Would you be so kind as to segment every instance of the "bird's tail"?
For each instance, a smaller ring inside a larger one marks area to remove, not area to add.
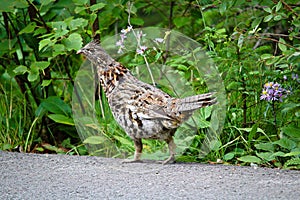
[[[184,98],[180,99],[179,98],[176,104],[177,110],[177,111],[182,112],[192,112],[197,109],[215,104],[217,103],[217,98],[213,96],[216,93],[208,93],[204,94],[201,94]]]

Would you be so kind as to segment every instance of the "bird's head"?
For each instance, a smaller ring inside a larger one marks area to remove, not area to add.
[[[77,51],[77,54],[82,54],[95,65],[102,68],[102,69],[106,70],[108,66],[110,66],[114,61],[114,59],[100,46],[100,42],[98,40],[94,40],[92,41],[84,46],[84,47]]]

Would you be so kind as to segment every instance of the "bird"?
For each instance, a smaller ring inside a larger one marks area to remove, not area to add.
[[[160,162],[163,164],[175,163],[175,157],[176,145],[173,138],[177,128],[192,115],[194,111],[200,108],[213,105],[217,103],[217,99],[214,92],[210,93],[196,95],[183,98],[176,98],[169,95],[153,85],[143,82],[137,78],[122,64],[111,57],[102,47],[99,40],[94,39],[78,51],[77,54],[83,54],[92,64],[96,69],[98,79],[108,101],[112,113],[116,121],[124,130],[129,137],[133,140],[135,150],[133,159],[127,159],[123,161],[124,163],[131,162],[142,162],[141,157],[143,148],[142,139],[155,139],[165,141],[168,146],[170,156],[165,160]]]

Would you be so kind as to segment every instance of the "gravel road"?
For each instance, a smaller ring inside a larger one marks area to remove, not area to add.
[[[98,199],[216,199],[300,199],[300,171],[284,170],[261,168],[231,166],[190,163],[180,163],[169,165],[163,165],[150,162],[142,163],[121,164],[121,160],[117,159],[85,156],[79,156],[36,154],[13,153],[0,151],[0,200],[13,199]]]

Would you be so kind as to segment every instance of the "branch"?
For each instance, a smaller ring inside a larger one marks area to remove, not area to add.
[[[97,34],[97,32],[99,29],[99,21],[98,14],[100,13],[99,9],[96,14],[97,14],[97,16],[92,26],[93,39],[99,40],[100,41],[100,35],[99,31]],[[90,6],[95,5],[97,2],[97,0],[90,0]]]

